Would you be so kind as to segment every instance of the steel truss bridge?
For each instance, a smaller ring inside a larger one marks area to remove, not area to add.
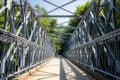
[[[68,39],[66,45],[65,44],[63,55],[68,59],[75,62],[80,65],[82,65],[86,68],[93,71],[98,73],[112,80],[119,80],[120,78],[120,23],[118,23],[119,19],[118,20],[117,16],[120,16],[120,6],[118,6],[116,2],[120,2],[119,0],[93,0],[90,6],[84,15],[82,16],[80,21],[77,27],[75,27],[74,31]],[[34,11],[27,0],[2,0],[0,1],[5,3],[4,4],[0,9],[0,18],[4,17],[3,18],[4,24],[3,22],[3,27],[0,28],[0,79],[2,80],[7,79],[5,80],[10,80],[16,77],[37,66],[53,57],[55,57],[56,49],[53,42],[51,42],[49,34],[46,31],[39,21],[39,18],[36,16]],[[58,8],[55,9],[51,11],[53,11],[59,8],[61,8],[67,4],[65,4],[61,6],[60,7],[55,5]],[[75,17],[73,16],[79,17],[78,15],[70,16],[65,15],[64,17]],[[47,2],[53,5],[55,4],[53,4],[45,0]],[[44,17],[46,16],[41,16]],[[58,17],[60,16],[55,16]]]

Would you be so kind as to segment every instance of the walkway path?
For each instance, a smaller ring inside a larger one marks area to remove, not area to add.
[[[79,69],[70,62],[64,58],[62,57],[58,57],[60,58],[54,58],[47,64],[42,68],[39,70],[38,70],[26,78],[25,80],[96,80],[94,79],[89,75],[80,69]]]

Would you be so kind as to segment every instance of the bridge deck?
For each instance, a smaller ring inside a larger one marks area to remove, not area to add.
[[[58,57],[60,58],[54,58],[47,64],[42,68],[33,73],[24,80],[94,80],[96,79],[92,78],[92,76],[91,76],[80,69],[79,69],[74,65],[70,62],[64,58],[62,57]]]

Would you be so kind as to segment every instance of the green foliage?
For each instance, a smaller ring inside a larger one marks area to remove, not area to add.
[[[51,26],[50,19],[51,18],[41,18],[40,21],[44,27],[48,27]]]
[[[57,38],[62,36],[58,35],[60,34],[59,33],[64,33],[64,30],[62,29],[58,29],[57,27],[63,27],[63,25],[58,25],[60,26],[54,27],[53,27],[50,33],[54,33],[50,35],[55,37],[51,37],[51,40],[56,43],[55,46],[58,53],[60,53],[62,49],[61,45],[62,47],[62,44],[58,42],[62,42],[64,40],[61,38]],[[55,34],[57,33],[58,33],[59,34]]]
[[[48,32],[50,32],[53,30],[49,29],[49,27],[55,27],[57,22],[57,20],[53,18],[41,18],[40,21],[42,25],[46,28]]]
[[[49,33],[50,29],[47,28],[50,27],[55,27],[57,23],[57,20],[53,18],[41,18],[40,21],[42,25],[46,28]],[[35,9],[34,9],[36,14],[39,16],[46,15],[47,15],[47,10],[39,5],[38,3],[36,6],[35,4]]]
[[[4,26],[4,15],[2,15],[5,13],[3,13],[1,14],[0,15],[0,28],[2,28],[3,30]],[[1,9],[4,4],[3,1],[0,1],[0,7]]]
[[[75,10],[75,14],[82,15],[84,15],[86,11],[89,7],[91,3],[92,2],[88,2],[84,5],[80,6],[78,6],[76,12]]]
[[[117,11],[115,14],[117,17],[116,16],[117,24],[117,28],[120,28],[120,15]],[[116,5],[119,9],[120,11],[120,1],[118,0],[116,0]]]
[[[61,40],[60,38],[55,38],[58,37],[58,34],[54,34],[60,32],[60,30],[55,28],[57,25],[57,20],[54,18],[41,18],[40,21],[43,26],[44,26],[48,33],[54,33],[50,35],[52,35],[51,37],[50,37],[51,41],[55,42],[55,43]],[[41,7],[37,4],[35,7],[35,11],[38,16],[45,15],[47,15],[47,10],[46,9]],[[55,46],[57,50],[57,52],[60,52],[61,48],[61,44],[55,44]],[[56,36],[54,37],[53,38],[52,36]],[[43,40],[41,39],[40,39],[41,41]]]
[[[85,5],[79,6],[77,8],[75,12],[75,14],[79,15],[80,16],[84,15],[89,6],[90,6],[91,2],[87,2]],[[75,18],[71,18],[69,24],[71,27],[76,27],[78,24],[80,20],[81,19]]]
[[[0,15],[0,28],[2,28],[3,30],[4,26],[4,17],[3,16],[1,17]]]
[[[35,9],[34,9],[37,15],[47,15],[47,10],[45,8],[41,7],[40,6],[38,3],[36,6],[35,4]]]
[[[55,44],[55,46],[57,50],[58,54],[60,54],[62,48],[60,47],[63,45],[59,44]]]
[[[4,5],[4,1],[3,3],[4,0],[0,0],[0,8]]]

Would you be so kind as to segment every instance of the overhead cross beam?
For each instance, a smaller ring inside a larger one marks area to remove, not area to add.
[[[76,1],[77,0],[73,0],[69,2],[62,5],[61,6],[54,9],[50,11],[47,12],[50,13],[58,9],[67,5]]]
[[[52,36],[50,37],[57,38],[61,38],[68,39],[69,37],[62,36],[58,37],[56,36]]]
[[[68,18],[66,17],[77,17],[74,15],[43,15],[39,16],[42,18],[43,17],[59,17],[57,18],[61,17],[59,18],[63,17],[66,18],[64,17]],[[81,16],[80,17],[81,19]]]
[[[52,42],[55,44],[63,44],[68,42],[66,41],[61,41],[63,42],[59,41],[57,42]]]
[[[66,21],[64,22],[57,24],[59,25],[69,23],[71,21]]]
[[[53,28],[62,29],[76,29],[76,27],[48,27],[48,29],[55,29]]]
[[[50,33],[48,34],[53,34],[64,35],[72,35],[72,33]]]
[[[55,41],[51,41],[54,43],[67,43],[69,41],[67,40],[62,40],[58,41],[57,42]]]
[[[58,36],[49,34],[51,35],[48,35],[54,38],[64,38],[62,39],[67,40],[71,37],[70,36],[66,36],[62,35]],[[69,35],[68,33],[67,35]]]
[[[59,7],[58,5],[54,4],[53,3],[46,0],[43,0],[46,2],[58,8],[59,10],[59,8],[63,10],[72,14],[79,18],[80,16],[70,11],[63,8],[63,6],[65,6],[65,4],[62,6]],[[70,2],[68,3],[66,3],[66,5],[70,3],[72,3]]]

